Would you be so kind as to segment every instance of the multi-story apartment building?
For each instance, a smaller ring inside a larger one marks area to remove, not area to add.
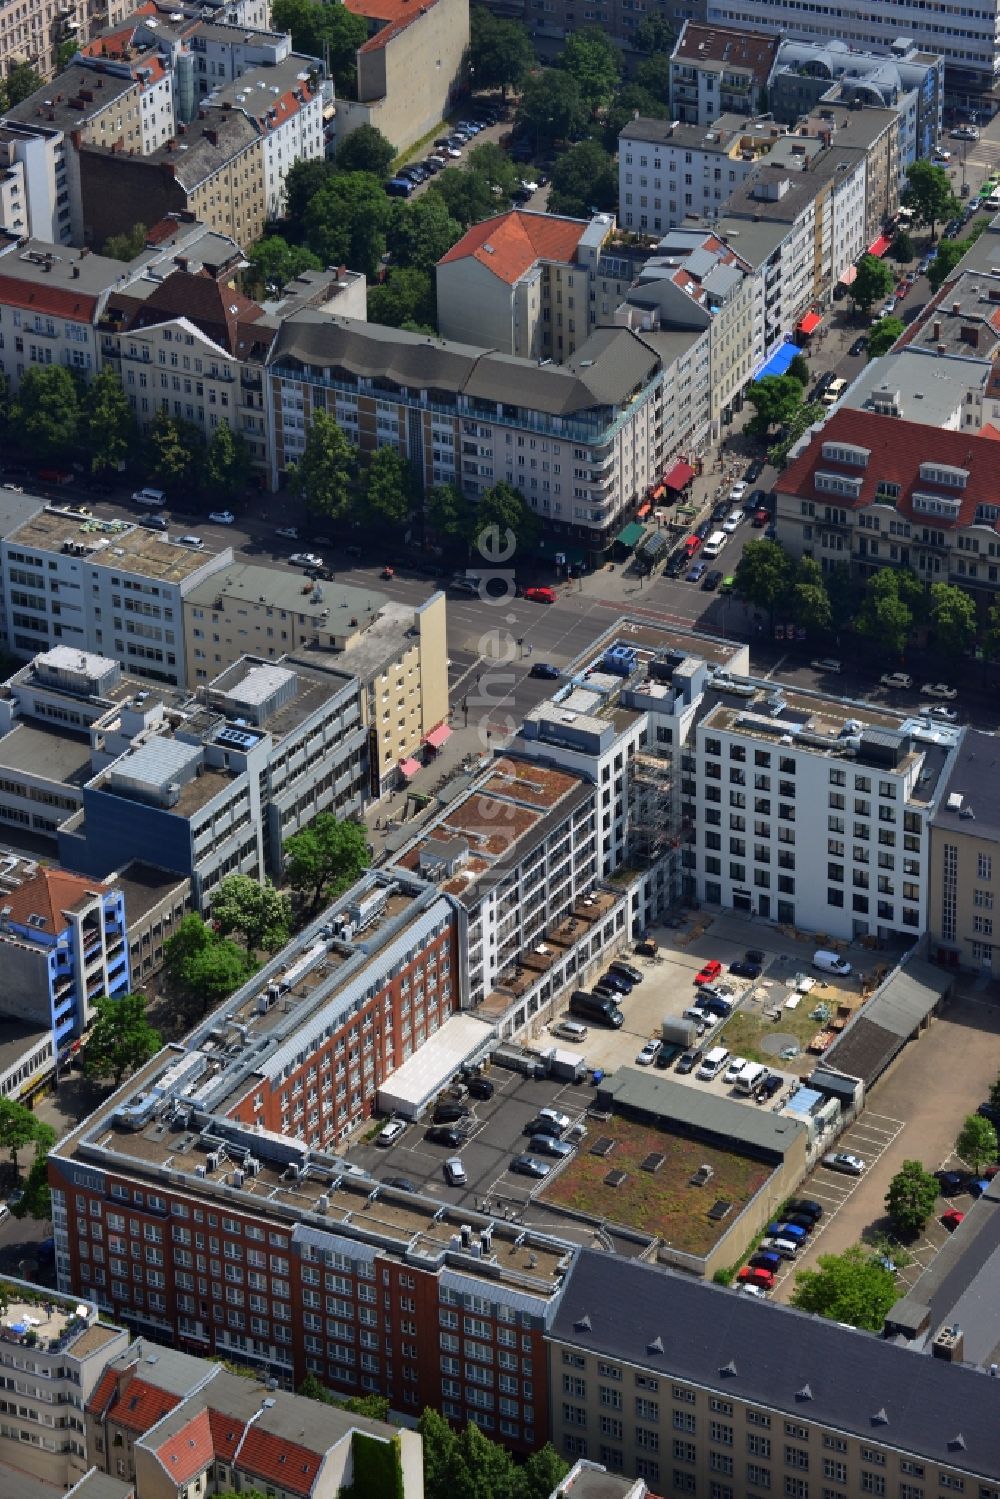
[[[0,955],[4,976],[0,1007],[5,1015],[51,1028],[56,1056],[89,1026],[96,999],[123,995],[131,990],[124,896],[119,888],[96,885],[94,881],[61,870],[41,869],[34,879],[5,895],[0,910]]]
[[[8,4],[0,8],[0,77],[5,77],[12,67],[27,62],[42,76],[49,76],[55,68],[57,50],[65,42],[88,33],[92,13],[86,0],[33,0],[33,3]]]
[[[928,53],[944,55],[950,101],[961,107],[976,107],[990,93],[1000,61],[997,39],[997,9],[994,1],[958,17],[943,0],[893,0],[873,11],[861,0],[850,0],[829,11],[805,11],[793,0],[763,0],[749,12],[730,0],[707,0],[707,22],[737,28],[771,31],[779,35],[827,44],[836,43],[868,53],[873,48],[883,48],[888,55],[901,37]]]
[[[694,751],[697,797],[686,809],[693,832],[697,894],[704,901],[847,940],[866,935],[915,938],[925,929],[928,909],[929,827],[957,741],[957,732],[949,726],[761,683],[722,692],[696,726]]]
[[[88,1472],[85,1408],[108,1361],[128,1347],[127,1331],[100,1318],[96,1305],[5,1276],[5,1304],[0,1349],[0,1485],[11,1495],[49,1488],[60,1491],[76,1483]]]
[[[0,367],[12,391],[16,391],[27,368],[58,364],[89,378],[100,368],[97,327],[112,288],[124,282],[125,270],[121,262],[67,248],[57,243],[12,235],[0,240]]]
[[[708,26],[699,21],[687,20],[682,27],[670,59],[669,78],[669,103],[672,114],[680,122],[709,128],[723,114],[751,116],[771,109],[769,90],[780,44],[779,38],[765,33]]]
[[[585,1456],[616,1472],[639,1475],[659,1493],[730,1495],[782,1492],[791,1499],[811,1493],[895,1495],[915,1499],[928,1492],[972,1493],[990,1499],[1000,1490],[1000,1461],[990,1433],[995,1384],[983,1370],[928,1354],[774,1304],[760,1306],[723,1288],[635,1261],[616,1263],[612,1296],[605,1257],[584,1249],[571,1270],[548,1339],[552,1442],[567,1460]]]
[[[439,592],[415,608],[370,590],[332,582],[319,582],[304,596],[299,576],[251,564],[235,564],[191,592],[185,604],[184,629],[190,682],[206,681],[248,651],[266,659],[293,655],[304,662],[327,665],[360,683],[363,723],[370,735],[369,756],[372,795],[379,796],[398,787],[400,776],[410,776],[419,766],[418,755],[448,736],[448,668],[445,594]]]
[[[969,591],[982,609],[988,606],[1000,581],[1000,538],[997,533],[1000,454],[994,441],[967,431],[946,431],[872,410],[837,410],[820,431],[811,437],[779,479],[776,522],[780,541],[793,556],[812,555],[824,570],[845,564],[863,578],[885,566],[909,566],[923,582],[949,581]]]
[[[230,547],[209,555],[177,544],[140,526],[121,521],[101,522],[67,508],[46,506],[0,540],[0,560],[10,648],[16,655],[31,656],[59,644],[115,657],[133,673],[168,684],[184,685],[182,600],[193,585],[233,560]]]
[[[174,75],[155,46],[145,43],[134,35],[120,33],[100,37],[81,47],[73,61],[75,66],[88,68],[97,73],[133,79],[141,89],[139,148],[142,154],[148,154],[166,142],[175,132]],[[59,88],[66,74],[60,74],[48,88]]]
[[[927,930],[930,952],[938,962],[975,970],[990,977],[1000,964],[1000,919],[996,880],[1000,883],[1000,823],[994,790],[995,739],[992,735],[970,728],[964,732],[942,796],[930,825],[930,886]]]
[[[636,333],[622,327],[599,327],[566,365],[550,365],[396,330],[303,312],[284,320],[269,357],[267,387],[274,442],[274,483],[302,453],[313,410],[328,411],[365,456],[388,442],[410,461],[427,486],[454,481],[472,498],[502,480],[518,486],[551,535],[569,548],[603,557],[626,516],[659,477],[666,455],[663,433],[665,365],[672,363],[671,334]]]
[[[286,204],[285,180],[291,167],[301,161],[322,159],[325,153],[323,103],[317,77],[318,65],[314,59],[292,53],[267,67],[242,72],[236,81],[214,88],[204,101],[204,105],[241,110],[257,123],[262,143],[265,185],[265,216],[269,221],[283,217]]]
[[[759,123],[734,115],[724,115],[708,126],[640,117],[626,124],[619,137],[619,211],[622,224],[627,229],[659,236],[682,223],[686,217],[713,219],[721,215],[728,200],[785,131],[771,121]]]
[[[170,711],[150,692],[121,705],[118,719],[106,725],[104,749],[118,754],[83,786],[82,808],[58,828],[61,863],[91,875],[154,855],[160,867],[191,878],[191,901],[199,911],[208,908],[215,885],[230,872],[261,878],[282,873],[284,841],[324,810],[346,818],[358,812],[368,794],[368,734],[361,721],[361,689],[351,677],[287,662],[269,663],[245,656],[190,699],[182,712]]]
[[[62,131],[36,123],[25,127],[6,121],[0,124],[0,230],[18,238],[27,234],[51,244],[69,244],[72,234],[67,158],[72,149]]]

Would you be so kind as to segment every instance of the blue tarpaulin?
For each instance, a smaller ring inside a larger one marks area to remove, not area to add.
[[[758,381],[768,376],[779,376],[785,374],[796,354],[800,352],[799,348],[793,341],[789,340],[779,347],[760,370],[754,378]]]

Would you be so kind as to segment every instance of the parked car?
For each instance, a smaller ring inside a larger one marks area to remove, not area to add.
[[[868,340],[866,335],[862,335],[853,342],[848,352],[851,357],[857,357],[865,353],[867,349]]]
[[[953,1232],[964,1220],[965,1215],[962,1211],[952,1208],[941,1215],[941,1223],[949,1232]]]
[[[776,1238],[788,1239],[801,1245],[807,1237],[806,1230],[784,1221],[776,1221],[768,1224],[766,1230],[767,1235]]]
[[[966,1189],[968,1182],[968,1176],[965,1172],[941,1169],[932,1173],[938,1182],[940,1193],[944,1196],[950,1196]]]
[[[642,1047],[636,1058],[637,1065],[648,1066],[654,1063],[662,1047],[662,1041],[657,1038],[651,1038]]]
[[[184,534],[176,538],[177,544],[196,550],[203,550],[205,545],[203,538],[193,534]]]
[[[208,518],[210,522],[226,526],[234,524],[235,520],[234,513],[228,510],[209,512]]]
[[[533,1136],[529,1140],[529,1147],[531,1152],[556,1158],[563,1159],[571,1155],[575,1148],[574,1143],[561,1140],[553,1136],[542,1134]]]
[[[736,1078],[747,1064],[747,1059],[740,1056],[730,1057],[729,1062],[723,1076],[723,1083],[729,1085],[735,1082]]]
[[[799,1244],[794,1240],[775,1237],[765,1237],[759,1245],[759,1249],[764,1252],[777,1254],[782,1260],[793,1260],[798,1256]]]
[[[397,1142],[405,1132],[406,1126],[402,1120],[390,1120],[383,1128],[376,1138],[375,1144],[384,1147],[389,1147]]]
[[[780,1074],[774,1073],[769,1073],[759,1087],[759,1093],[763,1099],[769,1100],[775,1096],[781,1089],[784,1084],[784,1079]]]
[[[818,1221],[824,1215],[824,1209],[820,1203],[810,1199],[796,1199],[789,1200],[786,1208],[786,1212],[793,1215],[806,1216]]]
[[[768,509],[761,507],[754,512],[752,519],[752,526],[756,529],[763,529],[770,523],[770,513]]]
[[[444,1163],[443,1170],[446,1182],[452,1186],[467,1184],[467,1175],[463,1163],[459,1157],[450,1158]]]
[[[163,531],[168,530],[168,522],[164,517],[156,515],[147,515],[149,516],[139,517],[138,523],[142,528]]]
[[[744,513],[742,509],[736,509],[731,512],[722,524],[722,530],[728,534],[732,534],[737,530],[744,519]]]
[[[849,1152],[831,1152],[823,1156],[822,1164],[828,1168],[843,1173],[858,1176],[862,1174],[865,1168],[865,1160]]]
[[[549,1164],[527,1154],[522,1154],[513,1158],[509,1169],[514,1173],[528,1176],[538,1179],[543,1179],[548,1175],[551,1169]]]
[[[451,1125],[433,1125],[425,1131],[424,1138],[429,1143],[443,1145],[453,1149],[460,1148],[465,1141],[465,1133]]]
[[[548,680],[559,680],[562,674],[559,668],[552,664],[544,662],[537,662],[532,665],[529,675],[533,678]]]
[[[711,518],[714,522],[725,519],[729,512],[730,507],[726,501],[719,501],[713,508]]]
[[[878,315],[879,319],[891,316],[894,314],[896,307],[896,297],[890,296],[881,309]]]
[[[523,595],[525,599],[546,604],[555,604],[557,597],[555,591],[549,586],[533,586],[525,589]]]
[[[706,574],[701,583],[701,590],[711,592],[716,591],[723,578],[723,574],[721,570],[712,570]]]
[[[711,959],[706,961],[696,975],[693,982],[696,986],[711,983],[723,972],[723,965],[719,960]]]
[[[324,565],[322,557],[315,553],[309,552],[297,552],[290,555],[289,561],[292,565],[305,568],[320,567]]]
[[[394,1176],[383,1179],[383,1184],[394,1189],[406,1192],[413,1193],[418,1191],[416,1184],[406,1177]]]
[[[433,1115],[433,1124],[439,1125],[456,1123],[468,1116],[469,1110],[463,1105],[459,1103],[443,1102],[436,1106]]]
[[[745,1265],[738,1271],[736,1279],[738,1283],[755,1287],[764,1291],[769,1291],[773,1289],[776,1277],[773,1271],[757,1266]]]
[[[735,481],[730,492],[730,503],[734,505],[738,504],[742,502],[749,486],[745,480]]]
[[[700,582],[707,570],[707,563],[703,562],[697,562],[691,567],[686,575],[685,581],[695,583]]]
[[[746,482],[753,483],[759,478],[762,473],[765,466],[765,461],[760,458],[755,458],[749,465],[744,476]]]
[[[920,690],[922,695],[933,697],[949,701],[956,699],[958,694],[957,689],[944,682],[925,683]]]
[[[815,658],[809,663],[812,669],[825,674],[839,674],[843,671],[842,663],[838,660],[834,658]]]
[[[448,587],[457,593],[479,597],[481,588],[481,580],[477,578],[472,578],[461,575],[457,575],[450,580]]]
[[[676,1066],[676,1073],[684,1075],[690,1074],[696,1067],[700,1065],[704,1057],[704,1050],[700,1048],[692,1048],[683,1052]]]
[[[482,1100],[487,1100],[493,1097],[495,1090],[494,1082],[484,1077],[478,1076],[470,1079],[468,1083],[468,1090],[470,1097]]]
[[[906,690],[912,687],[912,678],[908,673],[898,671],[881,674],[880,685],[891,689]]]
[[[734,976],[754,980],[760,977],[762,973],[761,965],[743,960],[738,960],[730,965],[729,973]]]
[[[946,705],[938,704],[930,708],[928,716],[944,722],[953,723],[958,721],[959,715],[957,710]]]
[[[299,532],[297,527],[293,526],[287,527],[280,527],[276,529],[274,534],[278,537],[295,541],[299,540]]]
[[[816,1225],[816,1221],[812,1216],[801,1214],[789,1214],[785,1220],[787,1228],[798,1228],[804,1231],[808,1235],[812,1233]]]

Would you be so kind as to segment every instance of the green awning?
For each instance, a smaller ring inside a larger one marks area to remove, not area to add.
[[[632,522],[624,527],[618,534],[615,539],[618,544],[630,549],[636,546],[642,539],[646,528],[640,522]]]

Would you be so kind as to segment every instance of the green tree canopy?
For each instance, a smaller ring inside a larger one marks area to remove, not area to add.
[[[735,572],[735,591],[751,605],[772,613],[787,595],[791,580],[791,561],[784,549],[775,541],[764,539],[746,542]]]
[[[313,414],[301,459],[289,468],[289,483],[292,491],[305,501],[312,512],[332,520],[342,519],[350,508],[353,483],[357,468],[357,449],[349,442],[334,418],[325,411],[317,410]]]
[[[425,523],[430,532],[438,536],[453,539],[467,537],[471,528],[472,508],[460,489],[455,484],[447,483],[432,488],[427,494],[424,507]]]
[[[829,1319],[872,1331],[881,1331],[886,1315],[899,1295],[894,1275],[872,1258],[859,1246],[852,1246],[840,1254],[819,1255],[817,1269],[801,1270],[796,1274],[796,1286],[791,1298],[793,1306]]]
[[[902,195],[903,204],[914,211],[917,222],[930,228],[932,241],[935,237],[937,223],[950,218],[960,210],[960,204],[952,189],[947,172],[944,168],[925,159],[917,159],[906,168],[907,186]]]
[[[411,203],[396,202],[396,214],[388,228],[387,244],[399,267],[430,273],[436,264],[463,234],[462,226],[449,212],[447,203],[441,194],[427,192]],[[479,148],[490,162],[494,151],[510,171],[508,159],[491,143]],[[470,156],[469,167],[473,166],[474,151]]]
[[[947,583],[935,583],[930,590],[930,618],[934,647],[942,656],[959,659],[970,651],[975,641],[977,620],[976,607],[972,597],[963,589]]]
[[[901,264],[907,264],[915,258],[916,252],[912,237],[905,228],[900,227],[897,231],[893,240],[890,252],[894,259]]]
[[[862,605],[855,621],[856,632],[869,638],[875,648],[891,655],[901,656],[913,632],[914,619],[912,610],[900,595],[898,575],[890,569],[882,569],[869,579]]]
[[[825,634],[831,631],[833,623],[833,614],[829,596],[818,565],[812,562],[818,576],[800,575],[798,567],[785,603],[787,610],[796,624],[805,628],[810,635]]]
[[[315,195],[339,173],[334,163],[324,158],[295,161],[285,177],[285,212],[287,222],[298,230],[302,230],[309,205]]]
[[[467,159],[467,168],[485,177],[491,188],[497,188],[503,196],[508,196],[518,187],[520,175],[516,165],[507,153],[496,142],[486,141],[470,150]]]
[[[568,33],[559,64],[577,83],[584,105],[591,112],[605,106],[611,101],[622,72],[622,60],[620,52],[601,27],[592,25]]]
[[[341,822],[331,813],[319,813],[308,826],[291,836],[284,845],[286,878],[289,885],[307,900],[310,911],[315,911],[323,899],[332,899],[355,882],[369,865],[370,861],[366,829],[361,823],[351,820]]]
[[[377,128],[365,123],[354,130],[337,146],[336,165],[340,170],[348,172],[366,172],[384,178],[389,172],[397,153],[393,144]]]
[[[755,412],[748,425],[748,429],[757,434],[764,435],[774,426],[784,425],[792,420],[802,405],[803,386],[792,374],[770,375],[754,382],[748,387],[746,395]]]
[[[226,998],[257,970],[257,964],[250,954],[230,940],[220,937],[197,915],[192,913],[182,919],[173,937],[164,946],[165,969],[169,981],[177,990],[200,1001],[205,1011]]]
[[[867,336],[867,356],[869,360],[886,354],[904,333],[905,327],[901,319],[893,315],[888,315],[875,322]]]
[[[669,96],[670,62],[669,52],[663,51],[645,58],[635,66],[632,74],[633,82],[656,100],[666,102]]]
[[[107,257],[127,262],[133,260],[146,248],[147,226],[140,222],[134,225],[129,232],[111,236],[104,243],[101,253]]]
[[[146,997],[139,993],[129,993],[118,998],[104,997],[94,1001],[95,1016],[84,1051],[84,1072],[90,1078],[111,1078],[116,1088],[126,1075],[139,1069],[159,1051],[162,1045],[161,1034],[150,1025],[146,1017]]]
[[[291,902],[287,895],[278,891],[270,881],[262,883],[246,875],[233,874],[222,880],[213,894],[211,904],[211,920],[222,936],[235,932],[244,938],[248,951],[276,952],[287,942],[291,923]]]
[[[894,279],[892,270],[883,260],[869,254],[864,254],[857,265],[857,274],[850,288],[851,301],[867,315],[875,302],[888,296],[893,289]]]
[[[500,482],[484,492],[471,512],[469,540],[475,546],[481,536],[495,528],[500,540],[498,546],[490,546],[494,554],[503,548],[503,538],[508,531],[513,535],[517,555],[522,557],[533,552],[541,533],[540,519],[528,506],[519,491],[505,482]]]
[[[369,287],[367,298],[368,320],[373,323],[399,328],[418,328],[436,332],[436,301],[434,283],[430,272],[425,270],[393,268],[383,284]]]
[[[636,113],[643,117],[655,119],[667,119],[669,111],[666,101],[637,83],[633,79],[618,91],[612,104],[604,113],[603,143],[607,151],[613,156],[618,150],[618,141],[622,130],[634,117]]]
[[[525,131],[534,136],[537,147],[547,145],[556,139],[570,137],[582,133],[587,123],[587,107],[576,79],[569,71],[545,69],[534,74],[526,81],[522,94],[518,118]]]
[[[655,11],[646,14],[635,31],[635,47],[646,54],[668,54],[672,51],[677,38],[676,26],[663,12]]]
[[[811,377],[807,361],[803,353],[799,352],[793,357],[786,373],[793,378],[805,389],[809,384]]]
[[[418,497],[418,484],[412,467],[396,448],[385,444],[376,449],[369,462],[364,477],[364,508],[362,512],[363,522],[383,534],[392,534],[393,528],[403,528],[416,504]]]
[[[57,74],[66,69],[80,50],[80,43],[74,36],[59,44],[56,50],[55,66]]]
[[[156,415],[147,435],[148,464],[155,476],[167,490],[193,490],[197,488],[199,477],[203,470],[205,447],[201,431],[192,424],[161,410]]]
[[[967,1116],[954,1146],[956,1154],[976,1172],[980,1171],[984,1166],[997,1160],[998,1152],[998,1140],[996,1127],[991,1121],[977,1114]]]
[[[95,473],[121,468],[131,455],[136,439],[136,425],[134,416],[118,374],[106,365],[88,384],[83,394],[78,436],[81,445],[87,454],[91,471]]]
[[[43,87],[43,80],[36,69],[27,64],[21,63],[13,66],[8,72],[4,85],[9,108],[15,106]]]
[[[944,240],[939,245],[936,254],[927,271],[927,278],[932,291],[936,293],[950,277],[952,273],[969,248],[968,240]]]
[[[322,269],[322,262],[305,246],[290,244],[282,235],[273,234],[261,238],[246,252],[250,267],[248,276],[254,286],[265,294],[283,291],[287,284],[304,271]]]
[[[222,420],[214,432],[207,451],[204,475],[204,486],[213,502],[233,501],[245,494],[253,469],[253,459],[248,445],[242,434],[233,432],[226,420]]]
[[[55,1141],[55,1132],[23,1104],[3,1094],[0,1098],[0,1149],[8,1151],[15,1171],[19,1173],[19,1153],[30,1145],[42,1145],[46,1151]]]
[[[392,203],[385,193],[381,180],[372,174],[363,172],[342,172],[328,176],[309,201],[303,219],[306,244],[324,265],[346,265],[352,269],[364,272],[371,282],[376,279],[387,245],[387,232],[392,216]],[[342,4],[324,7],[332,11],[346,9]]]
[[[425,196],[440,196],[444,201],[448,215],[464,229],[497,212],[504,205],[493,192],[489,178],[485,174],[467,168],[447,168],[433,178]]]
[[[549,212],[581,218],[589,217],[592,207],[601,210],[612,209],[616,206],[618,189],[616,166],[610,154],[596,141],[586,140],[578,143],[559,156],[554,167],[548,207]]]
[[[901,1168],[892,1178],[885,1199],[885,1205],[890,1218],[898,1232],[908,1236],[918,1234],[934,1212],[939,1190],[937,1179],[924,1168],[920,1160],[904,1160]]]
[[[295,51],[314,57],[329,56],[329,67],[339,94],[353,94],[356,82],[356,53],[368,38],[368,24],[365,16],[353,13],[344,4],[323,4],[316,0],[274,0],[271,15],[272,30],[291,33]]]
[[[483,5],[474,5],[470,12],[470,68],[477,88],[500,88],[505,96],[508,87],[517,87],[528,74],[534,63],[534,53],[529,34],[522,24],[497,17]]]
[[[48,1176],[48,1151],[51,1145],[37,1145],[34,1159],[24,1180],[21,1199],[11,1207],[12,1214],[19,1219],[29,1217],[42,1221],[49,1221],[52,1217],[51,1193]],[[51,1144],[55,1144],[55,1131],[50,1131],[52,1138]]]
[[[12,406],[11,418],[16,427],[21,445],[41,461],[64,458],[74,451],[77,443],[80,419],[80,401],[77,384],[69,370],[59,365],[43,366],[29,365],[22,379]]]

